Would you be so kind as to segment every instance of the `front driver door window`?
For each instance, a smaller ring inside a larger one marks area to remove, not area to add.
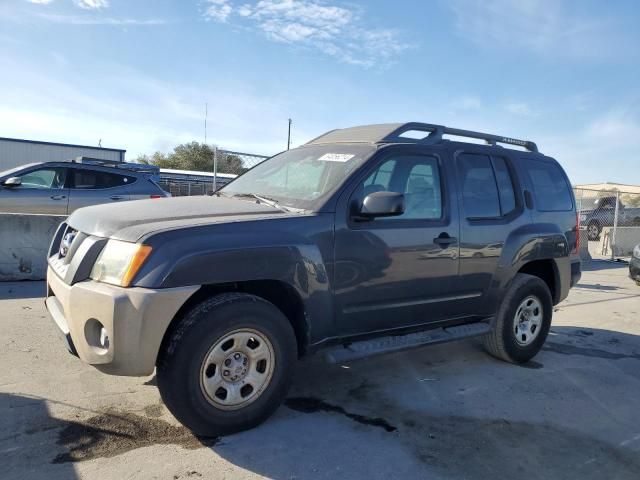
[[[46,167],[32,170],[16,175],[22,181],[19,186],[3,189],[2,196],[2,210],[13,213],[21,213],[67,215],[68,191],[66,187],[67,167]]]

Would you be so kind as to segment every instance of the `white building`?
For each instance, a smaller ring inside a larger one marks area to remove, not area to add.
[[[83,156],[100,159],[124,162],[126,150],[120,149],[106,148],[49,142],[17,139],[0,137],[0,171],[2,171],[25,164],[38,162],[59,161],[69,161],[74,158],[79,156]]]

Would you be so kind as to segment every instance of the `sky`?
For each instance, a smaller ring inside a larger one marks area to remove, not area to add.
[[[270,155],[286,148],[287,119],[292,117],[292,145],[297,146],[330,129],[373,123],[420,121],[532,140],[562,163],[574,183],[614,182],[640,185],[640,1],[541,0],[173,0],[0,0],[0,136],[119,148],[127,149],[127,160],[158,151],[167,152],[180,142],[204,141],[204,114],[208,104],[207,141],[221,148]]]

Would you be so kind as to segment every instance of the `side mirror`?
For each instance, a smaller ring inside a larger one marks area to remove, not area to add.
[[[384,191],[380,191],[369,194],[365,198],[362,207],[359,213],[360,217],[367,219],[379,217],[389,217],[402,215],[405,210],[405,199],[404,194],[395,192]]]
[[[7,179],[2,183],[3,186],[10,187],[20,186],[21,184],[21,178],[19,177],[11,177]]]

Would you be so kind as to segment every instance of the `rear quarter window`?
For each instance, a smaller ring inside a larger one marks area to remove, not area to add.
[[[527,159],[523,159],[521,163],[530,180],[533,190],[536,209],[540,211],[570,211],[574,208],[570,189],[565,177],[558,165],[552,162]]]

